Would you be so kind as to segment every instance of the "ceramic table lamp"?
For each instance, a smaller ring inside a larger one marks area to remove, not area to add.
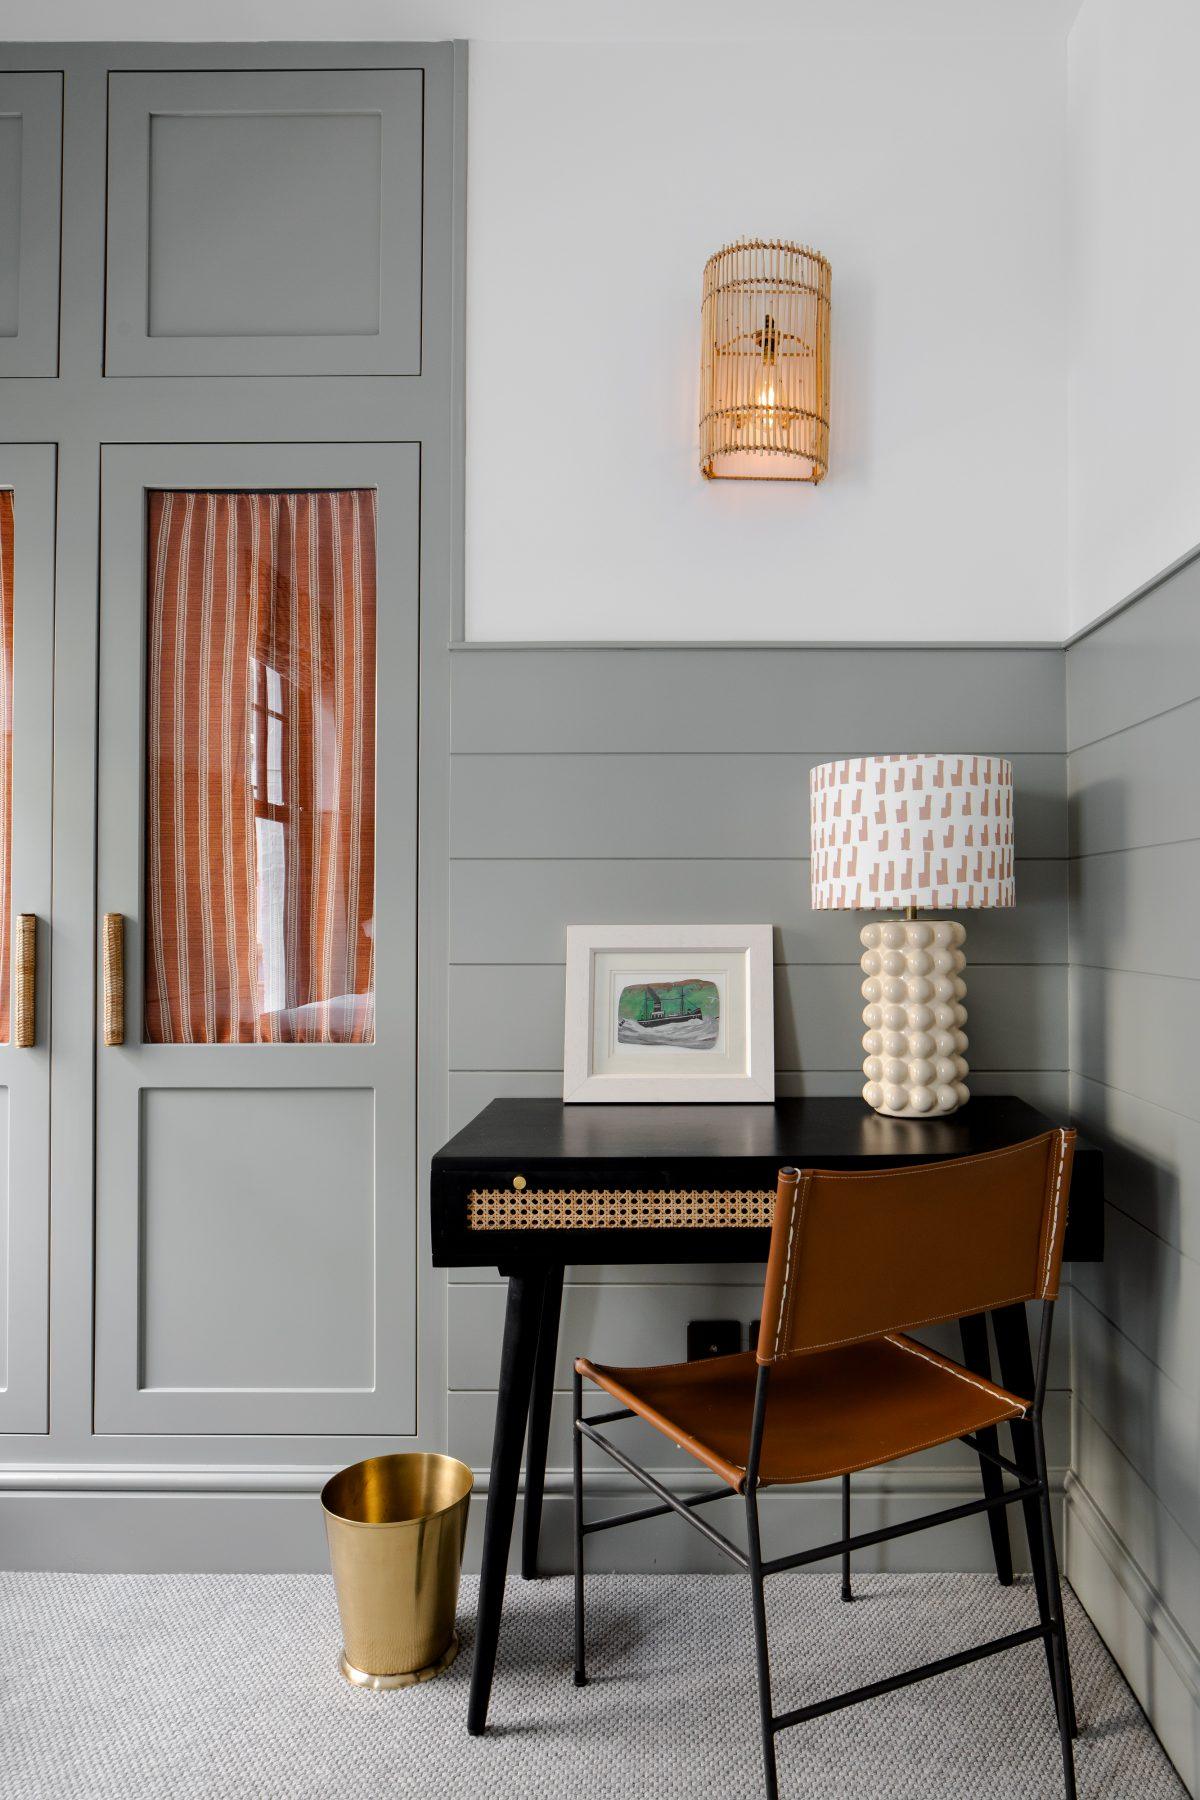
[[[859,909],[900,915],[862,926],[864,1100],[882,1114],[901,1117],[951,1113],[968,1100],[964,926],[957,918],[925,919],[921,914],[1014,904],[1012,768],[1004,757],[967,754],[864,755],[818,765],[811,772],[811,892],[813,909]]]

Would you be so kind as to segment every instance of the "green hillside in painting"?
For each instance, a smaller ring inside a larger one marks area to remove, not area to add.
[[[664,1014],[671,1015],[699,1009],[704,1017],[715,1019],[719,1016],[719,992],[712,980],[698,978],[662,983],[641,983],[623,988],[618,1005],[618,1018],[638,1021],[653,1004],[653,996],[658,995]]]

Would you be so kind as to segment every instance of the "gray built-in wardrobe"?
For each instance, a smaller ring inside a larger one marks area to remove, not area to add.
[[[118,46],[6,46],[0,85],[0,1035],[0,1219],[0,1566],[296,1568],[320,1553],[315,1491],[328,1469],[379,1448],[442,1444],[445,1429],[442,1298],[428,1271],[419,1172],[445,1127],[447,653],[460,589],[464,55],[455,46]],[[21,914],[36,917],[36,969],[18,955]],[[17,1025],[34,1005],[33,1044]]]

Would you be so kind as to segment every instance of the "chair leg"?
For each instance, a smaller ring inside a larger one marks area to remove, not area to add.
[[[765,1598],[756,1490],[748,1487],[746,1494],[747,1531],[752,1604],[753,1608],[766,1800],[779,1800],[773,1722],[770,1669],[765,1607]]]
[[[989,1381],[993,1380],[986,1314],[973,1314],[959,1321],[963,1360],[966,1368]],[[998,1581],[1001,1585],[1011,1586],[1013,1582],[1012,1554],[1007,1509],[998,1507],[988,1513],[987,1517]],[[998,1498],[1004,1488],[1004,1477],[1001,1469],[981,1455],[979,1463],[983,1491],[987,1498]],[[985,1451],[999,1452],[999,1439],[996,1426],[979,1428],[974,1436]]]
[[[842,1537],[847,1540],[850,1536],[851,1518],[851,1499],[850,1476],[845,1474],[842,1478]],[[854,1599],[851,1584],[850,1552],[845,1549],[842,1554],[842,1574],[841,1597],[844,1603]]]
[[[1037,1417],[1033,1429],[1035,1457],[1038,1479],[1041,1484],[1040,1507],[1042,1550],[1046,1575],[1047,1602],[1053,1654],[1054,1696],[1063,1764],[1066,1800],[1076,1800],[1071,1709],[1066,1702],[1071,1687],[1060,1576],[1053,1533],[1047,1474],[1047,1463],[1041,1417]]]
[[[584,1545],[583,1522],[583,1437],[575,1422],[573,1428],[573,1496],[574,1532],[574,1685],[580,1687],[587,1684],[584,1638]],[[582,1417],[582,1376],[576,1371],[573,1375],[573,1417],[576,1422]]]
[[[1014,1394],[1033,1394],[1035,1382],[1025,1305],[1019,1304],[996,1309],[992,1315],[1000,1364],[1000,1380]],[[1048,1623],[1048,1579],[1042,1552],[1039,1502],[1034,1495],[1022,1503],[1031,1567],[1042,1623]],[[1013,1419],[1010,1423],[1013,1458],[1026,1478],[1037,1478],[1035,1436],[1032,1422],[1027,1419]],[[1068,1671],[1065,1710],[1072,1737],[1078,1734],[1072,1690]],[[1046,1654],[1052,1680],[1056,1680],[1052,1641],[1046,1640]]]

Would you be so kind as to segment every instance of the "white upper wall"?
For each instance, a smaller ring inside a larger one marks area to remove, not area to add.
[[[831,35],[808,30],[797,42],[472,43],[469,117],[467,630],[478,639],[1060,640],[1065,633],[1065,51],[1061,36]],[[816,245],[833,263],[831,472],[821,487],[702,481],[697,460],[698,325],[702,265],[713,249],[741,235],[787,236]]]
[[[467,37],[471,42],[468,370],[468,632],[480,638],[1059,640],[1067,628],[1066,35],[1080,0],[701,0],[248,0],[0,0],[0,38],[338,40]],[[1151,17],[1187,14],[1188,0],[1089,0],[1073,44],[1079,194],[1084,217],[1074,262],[1090,342],[1073,367],[1079,443],[1073,467],[1076,624],[1179,552],[1196,454],[1164,418],[1170,395],[1141,371],[1198,346],[1173,330],[1168,353],[1156,328],[1173,295],[1149,282],[1137,296],[1132,252],[1100,301],[1089,277],[1111,223],[1146,234],[1163,184],[1147,193],[1127,172],[1158,161],[1171,132],[1192,131],[1183,103],[1165,120],[1154,93],[1160,78],[1181,95],[1189,58],[1155,71]],[[720,243],[749,232],[813,241],[834,263],[832,472],[821,488],[701,482],[696,466],[698,314],[702,262]],[[1195,159],[1178,154],[1163,214],[1177,259],[1188,256],[1184,182]],[[1131,392],[1126,440],[1114,454],[1094,420],[1114,379]],[[1113,82],[1123,62],[1140,71],[1135,128],[1122,131]],[[1136,354],[1109,354],[1133,317],[1143,325]],[[1093,138],[1105,177],[1087,168]],[[1117,31],[1119,50],[1095,49]]]
[[[279,41],[283,42],[496,39],[543,41],[755,38],[767,33],[777,42],[799,39],[836,16],[837,30],[874,32],[893,26],[901,10],[905,31],[965,36],[982,30],[1039,36],[1065,32],[1081,0],[833,0],[748,0],[731,9],[727,0],[433,0],[313,0],[0,0],[0,41]]]
[[[1200,543],[1200,329],[1200,236],[1196,224],[1196,190],[1200,159],[1200,113],[1195,96],[1200,56],[1200,7],[1190,0],[1086,0],[1069,38],[1070,298],[1069,618],[1072,631],[1082,628]]]

